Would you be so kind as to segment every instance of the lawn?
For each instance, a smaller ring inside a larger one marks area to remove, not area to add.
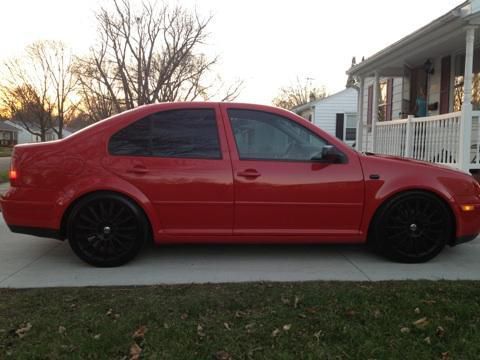
[[[341,283],[313,282],[289,284],[265,283],[176,286],[10,290],[0,288],[0,358],[12,358],[140,359],[346,359],[476,359],[480,353],[480,282],[419,282]]]
[[[0,183],[7,182],[9,180],[8,175],[8,170],[4,170],[6,171],[0,171]]]

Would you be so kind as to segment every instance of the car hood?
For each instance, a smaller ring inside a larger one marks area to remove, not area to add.
[[[426,167],[430,169],[435,169],[447,171],[452,173],[466,175],[470,175],[467,173],[452,167],[444,165],[438,164],[407,158],[396,156],[378,154],[367,152],[361,154],[367,158],[375,158],[380,160],[384,160],[390,162],[396,162],[404,164],[409,164],[418,166],[422,166]]]

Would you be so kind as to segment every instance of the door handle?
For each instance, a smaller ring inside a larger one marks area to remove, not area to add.
[[[253,169],[248,169],[243,171],[237,172],[237,176],[241,177],[250,178],[256,178],[261,176],[261,175],[257,170]]]
[[[135,166],[132,168],[127,170],[127,173],[137,174],[139,175],[146,174],[148,172],[147,168],[146,168],[142,166]]]

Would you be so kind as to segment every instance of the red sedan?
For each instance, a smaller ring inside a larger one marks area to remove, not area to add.
[[[471,176],[455,170],[406,159],[359,153],[305,120],[287,111],[265,106],[229,103],[168,103],[143,106],[106,119],[62,140],[45,143],[15,146],[10,174],[11,187],[1,200],[3,216],[11,231],[68,240],[74,252],[86,262],[98,266],[117,266],[131,260],[149,239],[159,243],[369,243],[374,250],[396,261],[423,262],[435,257],[446,245],[453,245],[473,239],[480,231],[480,186]]]

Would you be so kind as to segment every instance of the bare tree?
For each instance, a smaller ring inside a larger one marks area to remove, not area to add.
[[[296,83],[280,89],[278,96],[274,98],[272,102],[275,106],[283,108],[290,110],[294,108],[302,105],[309,102],[324,98],[326,96],[326,92],[324,87],[317,88],[312,86],[310,81],[308,78],[304,83],[297,77]]]
[[[16,119],[26,130],[34,135],[39,136],[41,140],[45,141],[47,132],[52,130],[57,134],[58,138],[62,138],[64,123],[75,107],[69,98],[75,89],[76,80],[71,71],[71,57],[63,43],[55,41],[41,41],[32,44],[26,48],[25,56],[4,62],[3,71],[4,82],[0,88],[0,101],[4,109],[10,117]]]
[[[203,19],[195,13],[190,12],[180,6],[170,7],[163,3],[145,2],[135,10],[129,0],[112,0],[113,9],[101,8],[97,15],[99,30],[99,37],[97,45],[91,49],[89,55],[78,59],[76,70],[81,86],[84,105],[94,118],[99,118],[144,104],[167,101],[188,101],[208,98],[213,86],[207,79],[218,58],[208,58],[199,48],[204,44],[208,34],[206,29],[212,18]],[[223,100],[231,100],[238,95],[240,84],[228,88]]]

